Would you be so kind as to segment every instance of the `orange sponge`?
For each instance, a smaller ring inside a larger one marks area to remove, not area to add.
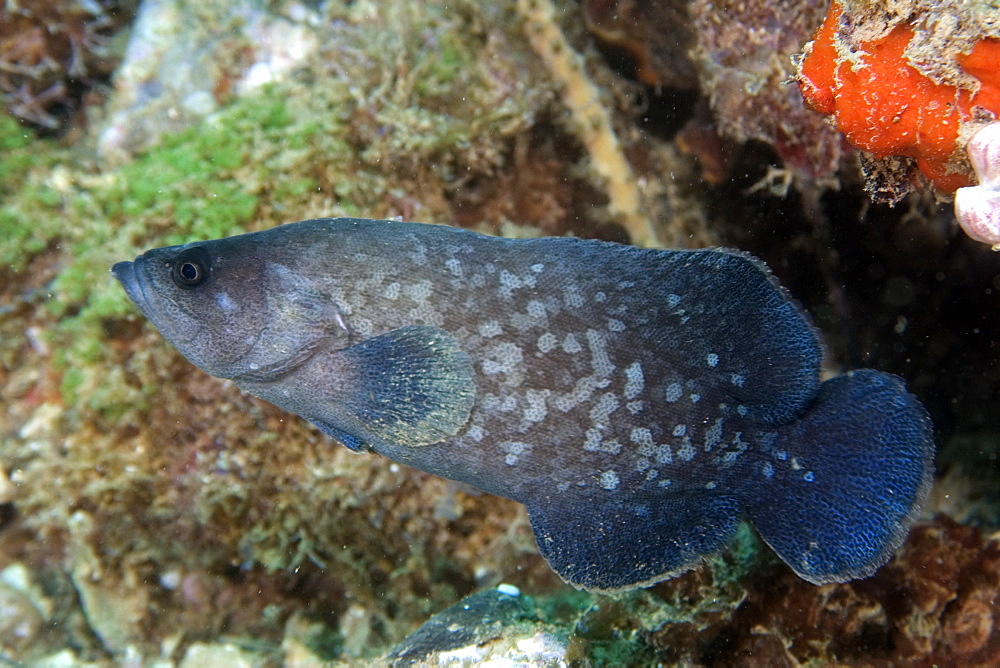
[[[971,183],[972,175],[959,141],[962,125],[977,118],[1000,115],[1000,40],[985,38],[976,42],[971,52],[955,56],[956,68],[979,81],[977,86],[965,88],[931,79],[915,68],[906,51],[915,33],[911,27],[900,24],[878,39],[860,43],[847,51],[838,34],[843,7],[840,0],[833,0],[825,22],[818,31],[801,65],[799,83],[807,103],[815,110],[835,117],[837,126],[854,146],[869,152],[876,157],[907,156],[915,159],[918,166],[940,191],[949,192]]]

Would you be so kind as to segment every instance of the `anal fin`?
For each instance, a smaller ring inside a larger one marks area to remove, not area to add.
[[[695,567],[707,556],[719,550],[735,536],[740,520],[739,502],[732,497],[705,490],[669,493],[663,490],[596,490],[571,490],[540,500],[529,501],[527,506],[539,549],[550,565],[565,581],[580,589],[609,593],[647,586]]]

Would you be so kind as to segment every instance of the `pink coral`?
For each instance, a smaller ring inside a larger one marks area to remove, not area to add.
[[[985,126],[974,135],[967,147],[970,162],[979,181],[979,185],[959,188],[955,195],[955,211],[957,220],[963,229],[971,238],[993,246],[994,250],[1000,250],[1000,122],[993,122]]]

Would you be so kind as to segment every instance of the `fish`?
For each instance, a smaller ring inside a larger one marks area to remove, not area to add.
[[[743,522],[749,522],[767,545],[801,578],[819,584],[869,577],[899,548],[928,494],[933,476],[934,442],[931,418],[898,376],[863,368],[821,382],[822,344],[810,320],[759,259],[733,249],[659,250],[578,238],[503,239],[442,225],[348,218],[305,220],[233,237],[154,249],[110,269],[129,297],[168,342],[194,365],[304,419],[350,450],[372,453],[525,504],[540,553],[564,580],[580,589],[613,593],[651,585],[695,567],[727,545]]]

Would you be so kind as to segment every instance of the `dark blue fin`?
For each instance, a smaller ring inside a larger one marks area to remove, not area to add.
[[[349,447],[364,447],[382,442],[406,446],[420,446],[439,442],[457,433],[469,418],[476,393],[470,358],[451,334],[437,327],[413,325],[397,329],[337,352],[337,363],[347,367],[349,381],[336,389],[339,415],[320,416],[312,421]]]
[[[759,534],[799,576],[814,583],[840,582],[868,576],[886,562],[903,541],[911,523],[928,493],[932,482],[934,449],[932,426],[927,413],[898,377],[871,370],[862,370],[824,382],[816,400],[802,419],[780,430],[772,453],[756,464],[760,469],[748,473],[746,509]]]
[[[718,550],[732,539],[739,525],[739,507],[736,499],[704,490],[672,494],[662,489],[622,489],[611,491],[600,489],[570,490],[545,499],[529,501],[527,507],[539,550],[551,566],[563,579],[577,588],[605,593],[632,589],[654,583],[695,567],[707,556]]]

